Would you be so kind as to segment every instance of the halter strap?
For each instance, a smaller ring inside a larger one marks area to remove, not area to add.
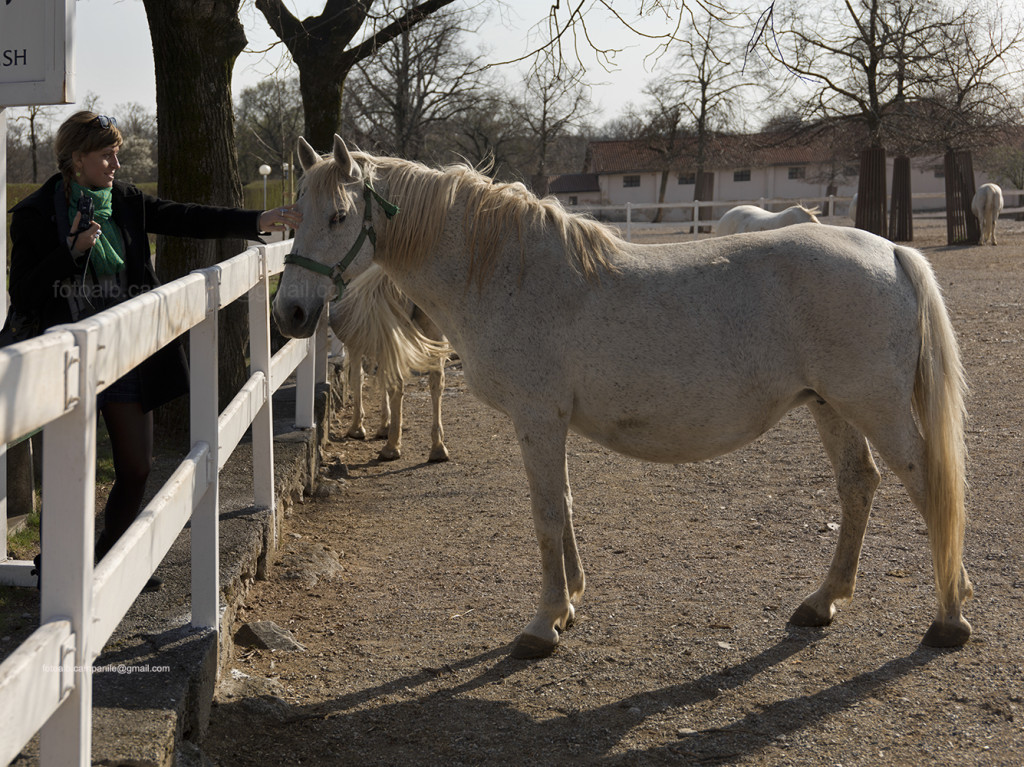
[[[292,251],[284,259],[285,265],[293,264],[327,277],[333,281],[337,290],[337,298],[340,298],[347,284],[342,275],[362,248],[364,242],[368,237],[372,245],[376,246],[376,233],[372,224],[372,210],[371,201],[375,200],[389,220],[399,212],[399,207],[383,198],[367,180],[364,184],[364,208],[363,225],[359,235],[344,257],[331,267]]]

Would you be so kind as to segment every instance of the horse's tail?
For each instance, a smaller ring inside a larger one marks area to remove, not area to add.
[[[347,347],[354,360],[365,357],[376,361],[378,375],[385,386],[393,386],[402,382],[415,370],[420,371],[439,368],[451,354],[451,347],[444,341],[438,342],[426,336],[412,319],[413,304],[380,267],[375,264],[350,282],[339,300],[330,305],[330,322],[333,332]]]
[[[913,284],[918,300],[918,324],[921,340],[913,397],[913,405],[919,421],[925,446],[926,478],[925,514],[928,518],[936,585],[943,613],[955,612],[963,601],[972,595],[971,583],[961,576],[965,525],[966,451],[965,433],[966,415],[965,403],[966,381],[957,341],[934,272],[925,257],[911,248],[896,246],[895,254],[903,270]]]

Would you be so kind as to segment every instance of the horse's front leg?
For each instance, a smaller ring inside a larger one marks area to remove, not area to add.
[[[542,574],[541,594],[536,614],[516,640],[511,651],[512,657],[523,658],[543,657],[550,654],[559,643],[559,632],[572,624],[575,614],[569,595],[582,593],[584,579],[571,526],[571,493],[568,480],[565,447],[567,425],[554,420],[550,424],[517,425],[517,433],[530,488],[533,519],[541,554]],[[567,550],[572,552],[571,560],[567,564],[565,554]],[[571,586],[566,572],[572,577]]]
[[[441,462],[449,460],[449,454],[444,442],[444,432],[441,417],[441,400],[445,383],[445,372],[443,363],[436,369],[429,372],[429,383],[432,405],[432,419],[431,438],[432,444],[428,459],[429,462]]]
[[[361,356],[352,354],[349,358],[349,387],[352,397],[353,409],[351,423],[346,433],[348,437],[362,440],[366,438],[366,432],[364,426],[364,412],[362,396],[363,374]]]
[[[387,415],[386,431],[387,441],[378,456],[380,460],[389,461],[398,459],[401,455],[401,444],[403,393],[404,383],[400,381],[396,384],[385,387],[382,396],[382,429],[386,428],[384,420]]]

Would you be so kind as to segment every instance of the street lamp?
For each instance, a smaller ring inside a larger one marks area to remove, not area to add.
[[[283,199],[286,196],[285,193],[289,185],[288,183],[289,177],[290,166],[288,162],[283,162],[282,165],[283,176],[282,185],[282,195]],[[288,201],[290,202],[290,198]]]
[[[263,209],[267,210],[267,177],[271,171],[271,167],[266,164],[261,164],[258,169],[259,174],[263,177]]]

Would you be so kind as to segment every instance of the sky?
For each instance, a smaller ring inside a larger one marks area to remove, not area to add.
[[[143,3],[139,0],[78,0],[76,7],[76,99],[81,102],[89,93],[96,94],[103,109],[113,112],[117,105],[135,102],[155,112],[155,91],[151,43]],[[617,46],[630,45],[616,58],[617,70],[606,73],[589,50],[582,50],[581,59],[587,67],[592,100],[602,110],[595,120],[598,124],[618,116],[629,102],[639,103],[644,83],[653,75],[645,69],[645,57],[656,47],[653,43],[632,37],[617,22],[593,17],[588,29],[600,45]],[[507,61],[529,52],[537,37],[530,30],[546,18],[553,0],[506,0],[505,10],[496,12],[491,0],[477,2],[491,10],[474,43],[487,49],[487,61]],[[282,45],[268,55],[244,53],[237,62],[233,79],[234,95],[270,75],[281,60]],[[242,21],[251,49],[263,48],[275,39],[260,14],[248,0],[243,2]],[[288,0],[289,6],[299,18],[320,14],[325,0]],[[645,20],[647,30],[662,31],[668,26],[664,18],[653,17]],[[500,69],[510,83],[518,80],[515,67],[507,66]],[[64,107],[60,118],[74,111],[79,107]]]

